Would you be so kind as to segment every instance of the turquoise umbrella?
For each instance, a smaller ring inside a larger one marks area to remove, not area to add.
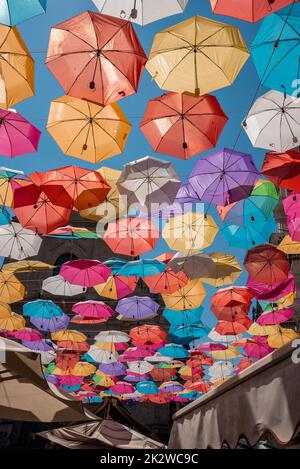
[[[136,389],[139,393],[146,394],[158,394],[159,391],[157,385],[152,381],[142,381],[136,384]]]
[[[0,23],[9,26],[14,26],[35,16],[45,13],[47,5],[47,0],[1,0],[0,5]]]
[[[195,338],[199,338],[207,336],[211,329],[210,329],[204,325],[200,320],[198,323],[199,324],[195,324],[186,326],[171,326],[169,330],[169,333],[176,337],[183,338],[188,338],[190,339]]]
[[[27,303],[23,305],[23,315],[28,316],[32,318],[39,318],[50,319],[54,317],[58,317],[64,314],[61,308],[52,301],[50,300],[36,300]]]
[[[166,356],[176,359],[179,359],[188,357],[188,353],[186,349],[183,346],[171,343],[166,345],[165,346],[158,349],[158,352],[163,355]]]
[[[163,317],[173,326],[188,326],[196,323],[200,320],[204,310],[202,306],[198,308],[190,309],[181,311],[177,311],[166,308],[163,311]]]
[[[270,236],[276,229],[276,223],[273,217],[271,217],[266,221],[253,221],[253,223],[245,224],[244,226],[234,225],[225,225],[221,232],[225,238],[230,246],[236,247],[244,249],[249,249],[257,245],[262,244],[268,242]]]
[[[0,209],[0,225],[4,225],[9,224],[11,219],[10,215],[6,209],[5,208],[1,208],[3,209]]]
[[[155,259],[140,259],[142,260],[133,261],[129,262],[118,271],[118,274],[127,277],[133,276],[145,278],[146,277],[156,275],[163,272],[167,268],[166,264]]]

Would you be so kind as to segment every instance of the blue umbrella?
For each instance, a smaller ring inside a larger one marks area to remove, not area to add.
[[[199,322],[203,313],[203,307],[201,306],[198,308],[190,309],[181,311],[177,311],[166,308],[163,311],[163,315],[166,320],[173,326],[187,326]]]
[[[292,10],[289,8],[271,15],[264,20],[251,46],[252,57],[262,84],[269,88],[283,92],[282,86],[285,87],[287,94],[292,95],[298,86],[294,81],[300,78],[299,73],[299,67],[300,45],[299,39],[300,31],[300,5],[294,5]]]
[[[112,258],[102,263],[111,269],[113,275],[119,274],[120,269],[125,266],[128,262],[126,260],[118,258]]]
[[[207,335],[210,331],[211,330],[207,327],[201,322],[197,323],[199,324],[195,324],[186,326],[171,326],[169,330],[170,333],[174,336],[176,336],[180,338],[199,338],[207,336]]]
[[[188,353],[186,349],[183,346],[172,343],[168,344],[163,347],[158,349],[158,352],[165,356],[167,356],[176,359],[184,358],[188,357]]]
[[[222,231],[223,236],[225,237],[228,242],[230,246],[238,247],[244,249],[249,249],[257,245],[262,244],[268,242],[271,234],[275,231],[276,227],[275,221],[272,216],[266,222],[262,221],[254,222],[250,224],[245,224],[244,226],[232,225],[225,225]]]
[[[47,5],[47,0],[2,0],[0,6],[0,23],[9,26],[14,26],[28,19],[41,14],[45,13]]]
[[[163,272],[167,268],[166,264],[155,259],[140,259],[142,260],[133,261],[129,262],[118,271],[118,274],[127,277],[133,276],[145,278],[146,277],[156,275]]]
[[[151,381],[142,381],[136,384],[136,389],[139,393],[146,394],[158,394],[159,391],[157,386],[155,382]]]
[[[6,209],[5,208],[1,208],[3,209],[0,209],[0,225],[4,225],[9,224],[11,219],[10,215]]]
[[[60,387],[64,390],[68,392],[74,392],[79,391],[79,390],[81,387],[81,383],[76,385],[70,386],[61,384]]]
[[[61,308],[52,301],[50,300],[34,300],[36,301],[29,302],[23,305],[23,315],[28,316],[32,318],[39,318],[50,319],[54,317],[58,317],[64,314]]]

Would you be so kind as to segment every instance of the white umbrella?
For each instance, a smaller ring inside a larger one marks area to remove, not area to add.
[[[163,18],[183,12],[189,0],[93,0],[100,13],[109,15],[124,19],[132,20],[134,22],[141,25],[145,25]]]
[[[128,367],[129,371],[142,375],[147,373],[151,371],[153,369],[153,365],[151,363],[144,361],[136,361],[134,362],[128,362]]]
[[[234,342],[240,340],[243,336],[242,334],[234,335],[220,335],[217,331],[216,333],[214,327],[208,335],[208,338],[213,341],[217,342],[228,343]]]
[[[166,363],[170,363],[172,360],[172,358],[167,356],[165,356],[161,354],[158,352],[157,352],[152,356],[145,357],[145,361],[156,364],[157,363],[162,363],[162,362]]]
[[[109,351],[100,349],[92,345],[89,350],[88,354],[94,361],[102,364],[106,364],[116,362],[118,361],[119,355],[117,352]]]
[[[208,373],[210,377],[217,378],[222,378],[226,376],[230,376],[234,371],[234,367],[233,363],[227,361],[225,362],[216,362],[209,368],[209,372]]]
[[[0,226],[0,248],[1,256],[6,257],[13,259],[20,260],[35,256],[38,254],[42,241],[39,235],[33,231],[22,227],[19,223],[13,223],[5,225]]]
[[[42,290],[53,295],[58,296],[63,296],[67,297],[76,296],[86,292],[87,289],[85,287],[74,285],[72,285],[61,276],[57,274],[56,276],[50,277],[44,280],[42,284]]]
[[[272,90],[257,99],[243,122],[243,127],[247,134],[253,146],[256,147],[278,152],[284,152],[300,145],[300,102],[299,98],[288,95],[287,94]]]
[[[104,342],[121,343],[128,342],[130,339],[127,333],[119,331],[112,330],[110,331],[102,331],[100,332],[94,337],[95,341]]]

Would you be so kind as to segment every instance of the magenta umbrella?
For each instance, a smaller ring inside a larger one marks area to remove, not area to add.
[[[300,193],[294,192],[283,200],[283,205],[285,213],[287,217],[287,223],[290,236],[293,241],[300,242]]]
[[[74,386],[82,383],[83,379],[83,377],[81,376],[77,376],[69,374],[70,375],[67,375],[59,376],[60,384],[67,386]],[[55,375],[55,372],[52,374]]]
[[[135,387],[130,384],[125,382],[119,381],[114,385],[109,388],[112,391],[119,394],[128,394],[136,392],[135,391]]]
[[[291,308],[284,308],[286,309],[282,309],[273,311],[267,311],[261,314],[261,315],[257,320],[256,322],[260,325],[264,326],[265,325],[271,325],[280,324],[287,321],[291,318],[292,318],[295,313],[295,311]]]
[[[273,349],[268,345],[267,340],[264,336],[263,338],[256,338],[252,342],[248,342],[243,348],[245,354],[250,358],[255,358],[260,359],[267,355],[273,351]]]
[[[40,131],[18,113],[11,110],[0,109],[0,154],[13,158],[20,155],[37,151],[41,133]]]
[[[274,302],[279,299],[282,298],[295,291],[295,286],[294,277],[292,273],[290,273],[287,279],[281,282],[276,283],[272,285],[269,285],[252,280],[248,277],[247,286],[253,295],[258,299],[271,302]]]
[[[85,287],[92,287],[106,282],[108,278],[111,274],[111,269],[104,265],[100,262],[96,260],[91,260],[83,259],[81,260],[70,261],[62,265],[60,272],[60,275],[72,285],[77,285]]]
[[[88,301],[81,302],[77,303],[72,306],[72,311],[79,316],[86,318],[101,319],[109,319],[114,313],[112,308],[101,301],[88,300]]]
[[[119,357],[119,361],[122,362],[127,362],[143,360],[144,358],[149,356],[153,354],[154,353],[149,352],[149,349],[145,347],[130,347]]]
[[[34,330],[30,328],[24,328],[24,329],[16,331],[12,331],[10,335],[20,340],[31,342],[37,342],[41,340],[42,340],[43,337],[40,332]]]

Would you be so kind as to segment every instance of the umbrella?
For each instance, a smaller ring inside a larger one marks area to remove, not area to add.
[[[231,345],[230,345],[224,350],[214,351],[210,352],[211,356],[215,359],[219,360],[223,360],[227,361],[229,360],[238,358],[240,355],[240,353],[237,348]]]
[[[152,381],[142,381],[138,383],[137,382],[136,389],[137,391],[143,394],[149,395],[150,394],[158,394],[159,391],[157,385]]]
[[[216,146],[217,142],[224,127],[228,120],[216,97],[210,95],[206,95],[198,97],[177,93],[167,93],[149,102],[141,123],[140,127],[144,135],[149,142],[153,149],[157,152],[177,157],[183,159],[187,159]]]
[[[114,312],[112,308],[108,305],[100,301],[89,300],[87,301],[77,303],[72,306],[72,312],[84,318],[97,319],[108,319],[113,316]]]
[[[258,0],[244,0],[242,5],[239,0],[210,0],[211,6],[214,13],[228,16],[254,23],[284,7],[292,3],[294,0],[268,0],[264,1]]]
[[[190,309],[179,311],[165,308],[163,311],[163,317],[173,326],[186,326],[200,322],[203,312],[203,307],[197,307],[199,308]]]
[[[249,250],[244,261],[244,265],[251,279],[252,280],[270,285],[285,281],[287,279],[289,272],[289,262],[287,256],[281,251],[271,244],[263,244]]]
[[[300,242],[296,241],[293,241],[289,235],[286,235],[277,247],[277,248],[283,252],[288,255],[299,255],[300,253]]]
[[[205,342],[198,344],[196,347],[197,352],[200,351],[208,351],[224,350],[226,349],[225,345],[212,342]]]
[[[280,299],[293,292],[295,292],[295,283],[293,274],[289,273],[288,277],[284,280],[277,283],[269,284],[259,282],[255,280],[248,278],[247,285],[254,296],[259,299],[271,302],[275,302],[276,300]]]
[[[130,330],[129,336],[133,344],[154,344],[158,343],[159,344],[164,341],[167,335],[159,326],[144,324],[146,325],[139,326],[134,328]]]
[[[252,322],[247,316],[243,316],[245,317],[237,319],[234,321],[219,321],[215,327],[215,330],[218,334],[223,335],[237,335],[242,333],[247,332],[252,323]]]
[[[171,295],[162,295],[163,300],[167,308],[178,311],[182,311],[188,309],[198,308],[201,304],[206,296],[206,292],[201,282],[197,279],[193,280],[190,280],[185,286],[181,288],[176,292]]]
[[[192,172],[189,177],[189,182],[199,199],[210,204],[218,204],[224,206],[229,205],[234,202],[244,199],[250,195],[256,182],[257,182],[260,174],[253,161],[251,155],[224,148],[226,149],[216,151],[198,160]]]
[[[34,95],[34,61],[21,36],[17,28],[0,25],[0,60],[2,85],[0,93],[0,106],[3,108],[10,108],[14,105]]]
[[[295,331],[291,329],[287,329],[279,327],[277,331],[273,334],[272,332],[268,337],[268,345],[273,349],[277,349],[283,347],[284,345],[297,338],[299,338],[299,334],[295,332]]]
[[[87,338],[84,334],[78,331],[69,329],[65,329],[55,332],[54,331],[51,335],[52,340],[57,341],[66,341],[77,342],[79,343],[84,342]]]
[[[0,302],[0,319],[5,318],[10,316],[12,312],[11,307],[7,304],[3,302]]]
[[[118,381],[117,383],[110,388],[110,390],[116,393],[121,394],[126,394],[133,393],[135,390],[134,386],[133,386],[130,384],[124,382]]]
[[[122,110],[116,103],[106,106],[102,106],[92,102],[69,96],[64,96],[55,100],[51,103],[47,126],[48,131],[61,149],[63,153],[89,162],[96,163],[117,155],[123,152],[129,135],[131,130],[131,125]]]
[[[25,318],[22,316],[18,314],[12,312],[9,316],[4,318],[0,318],[0,330],[9,331],[15,331],[24,329],[26,322]]]
[[[70,297],[79,295],[86,292],[86,287],[75,285],[71,284],[60,275],[55,275],[57,276],[50,277],[42,281],[42,290],[52,295],[57,296]]]
[[[120,194],[127,197],[128,207],[137,204],[147,208],[148,212],[151,213],[163,204],[172,204],[175,198],[181,183],[180,179],[171,163],[157,158],[149,157],[145,157],[133,162],[126,164],[117,183]]]
[[[0,167],[0,205],[2,205],[2,212],[5,210],[4,206],[12,207],[13,203],[13,192],[12,181],[23,181],[27,179],[23,172],[3,167]],[[3,217],[3,212],[2,215]]]
[[[187,275],[183,272],[175,272],[168,266],[163,272],[144,278],[144,282],[149,288],[152,292],[164,294],[171,294],[183,287],[188,283],[188,279]]]
[[[97,206],[104,201],[110,190],[110,185],[99,172],[75,166],[66,166],[66,167],[50,170],[43,174],[39,173],[33,173],[38,177],[42,178],[43,183],[45,186],[62,185],[71,197],[73,201],[73,209],[81,211],[82,210]],[[30,177],[34,180],[33,175]]]
[[[13,337],[14,337],[20,340],[31,341],[36,342],[42,339],[43,337],[39,332],[34,330],[30,328],[25,327],[24,329],[17,331],[12,333]]]
[[[21,282],[19,281],[17,277],[10,273],[0,272],[0,294],[1,302],[5,303],[10,304],[21,301],[25,295],[25,288]]]
[[[119,356],[117,352],[113,351],[109,351],[96,348],[92,346],[91,346],[88,352],[89,357],[91,357],[95,362],[103,364],[113,363],[114,362],[118,362],[118,360]]]
[[[23,315],[32,318],[36,318],[51,319],[54,317],[59,317],[64,314],[61,308],[50,300],[35,300],[25,303],[23,306]]]
[[[115,362],[117,363],[104,364],[100,365],[99,370],[107,375],[113,376],[117,376],[124,375],[126,371],[126,367],[124,364]]]
[[[0,109],[0,153],[11,158],[27,153],[36,152],[38,148],[41,132],[19,114],[15,111]]]
[[[164,363],[168,363],[172,361],[172,360],[170,357],[164,356],[157,352],[154,355],[150,356],[146,356],[145,359],[148,362],[154,364]]]
[[[255,221],[250,224],[245,224],[241,226],[233,224],[225,224],[221,232],[226,240],[227,239],[229,245],[232,246],[244,249],[249,249],[257,245],[268,242],[271,235],[276,230],[277,226],[275,221],[273,217],[271,217],[265,221]]]
[[[243,123],[243,127],[247,134],[253,146],[258,148],[262,148],[278,152],[284,152],[295,147],[300,139],[300,105],[297,97],[287,95],[277,91],[271,90],[256,100],[249,112]]]
[[[0,23],[9,26],[14,26],[20,23],[38,15],[45,13],[47,4],[47,0],[26,0],[26,4],[23,0],[5,0],[1,2],[0,15]]]
[[[260,324],[254,322],[250,327],[247,333],[253,336],[265,337],[271,334],[275,334],[279,331],[279,326],[275,325],[258,325]]]
[[[28,348],[34,351],[39,353],[42,352],[53,352],[54,350],[53,345],[50,341],[42,340],[34,341],[30,341],[22,340],[22,344],[26,346]]]
[[[96,6],[101,13],[125,19],[130,20],[142,26],[172,15],[178,14],[183,12],[189,0],[120,0],[93,0]]]
[[[7,264],[6,264],[2,267],[2,271],[4,272],[17,273],[34,272],[38,272],[50,270],[54,269],[54,266],[40,261],[26,260],[21,260],[23,261],[11,262]]]
[[[71,374],[75,376],[80,376],[84,377],[92,375],[96,370],[96,368],[95,366],[91,364],[86,362],[82,362],[78,361],[75,366],[75,367],[70,370]]]
[[[84,287],[92,287],[101,283],[106,282],[108,278],[111,273],[111,270],[99,261],[93,260],[82,259],[80,260],[70,261],[62,265],[60,271],[60,275],[72,285],[78,285]]]
[[[159,230],[157,228],[151,220],[144,218],[129,217],[117,221],[109,223],[103,239],[112,251],[116,253],[135,257],[151,250],[154,248],[160,236]]]
[[[133,276],[145,278],[163,273],[166,269],[166,265],[162,262],[155,259],[142,259],[135,261],[130,261],[120,268],[119,273],[125,277],[129,277]]]
[[[246,287],[238,287],[232,286],[234,287],[229,287],[221,289],[211,297],[211,303],[216,306],[221,307],[231,307],[243,305],[247,305],[250,306],[253,296],[250,290]]]
[[[102,331],[97,334],[94,338],[96,340],[105,342],[118,343],[128,342],[129,340],[129,336],[124,332],[112,330],[108,331]]]
[[[189,338],[196,338],[205,337],[209,332],[211,330],[200,321],[199,320],[197,324],[183,325],[177,326],[178,325],[173,325],[169,328],[169,332],[172,336],[174,340],[178,338],[184,338],[182,339]]]
[[[60,349],[66,351],[83,352],[87,352],[90,348],[90,346],[85,342],[75,342],[71,340],[60,340],[62,341],[58,341],[57,344],[58,349]]]
[[[68,315],[67,315],[63,313],[61,316],[45,317],[36,317],[34,316],[30,318],[30,322],[38,329],[41,331],[51,332],[55,332],[64,329],[68,328],[70,320],[69,319]]]
[[[290,150],[284,153],[268,152],[265,157],[262,168],[262,174],[267,177],[278,187],[291,190],[298,191],[300,182],[300,153],[294,150]]]
[[[42,239],[38,236],[36,232],[23,228],[20,224],[12,222],[12,223],[8,225],[4,225],[0,226],[0,245],[1,255],[8,258],[21,260],[38,255],[39,250],[42,242]]]
[[[212,244],[219,229],[211,215],[207,215],[196,212],[186,212],[184,214],[169,218],[162,231],[162,236],[170,248],[188,254],[195,253],[202,249],[208,247]]]
[[[220,287],[227,284],[233,284],[238,279],[242,272],[242,268],[239,263],[236,257],[230,254],[219,252],[215,252],[209,254],[214,264],[214,268],[208,277],[202,277],[201,281],[210,285],[214,287]]]
[[[300,210],[299,205],[300,193],[292,193],[283,200],[283,205],[284,211],[287,217],[287,224],[290,236],[293,241],[300,241]]]
[[[132,361],[128,363],[128,370],[134,373],[141,375],[143,375],[149,372],[153,369],[153,365],[151,363],[144,361]]]
[[[51,31],[46,62],[48,67],[68,95],[107,105],[127,96],[134,94],[137,90],[142,72],[147,59],[143,49],[130,22],[115,18],[87,11],[53,27]],[[78,24],[80,24],[80,35],[78,35]]]
[[[161,354],[165,355],[174,359],[179,359],[188,357],[188,353],[186,349],[183,346],[175,344],[169,343],[171,344],[167,344],[163,347],[158,350]]]
[[[261,314],[257,320],[255,321],[260,325],[274,325],[286,322],[294,316],[295,312],[292,308],[286,308],[284,309],[272,311],[267,311]]]
[[[116,312],[127,318],[132,318],[136,320],[141,320],[155,317],[159,309],[160,305],[153,300],[149,297],[131,296],[133,297],[124,298],[119,301],[116,308]]]
[[[234,82],[244,64],[249,56],[249,52],[240,32],[236,27],[199,16],[195,16],[172,26],[156,34],[150,53],[146,68],[155,80],[159,87],[171,91],[182,93],[189,92],[199,96],[230,85]]]
[[[170,260],[168,265],[176,272],[182,271],[191,279],[198,279],[204,277],[208,277],[214,274],[215,270],[215,265],[209,254],[199,253],[188,254],[180,253],[176,253],[172,259]]]
[[[295,1],[290,0],[291,7],[266,18],[263,22],[251,45],[251,51],[253,60],[262,84],[268,88],[281,91],[283,85],[288,93],[292,95],[298,86],[294,81],[299,79],[299,46],[298,39],[300,31],[300,20],[297,6]]]
[[[213,378],[222,379],[227,376],[229,376],[233,373],[234,369],[234,364],[228,361],[221,361],[219,362],[215,362],[209,369],[209,376]]]
[[[117,273],[113,273],[113,274],[109,276],[106,282],[99,285],[94,286],[95,291],[101,296],[107,298],[118,300],[127,296],[133,293],[136,287],[138,279],[135,277],[126,277]]]
[[[243,348],[244,353],[250,358],[255,358],[260,359],[267,355],[273,351],[273,348],[270,347],[265,339],[264,340],[264,341],[253,340],[251,343],[251,341],[247,341],[247,343]]]
[[[241,319],[245,318],[248,314],[250,306],[250,304],[243,304],[235,306],[226,306],[228,307],[220,306],[216,306],[214,303],[211,307],[211,310],[216,317],[220,320],[225,321],[229,321],[234,322]]]

